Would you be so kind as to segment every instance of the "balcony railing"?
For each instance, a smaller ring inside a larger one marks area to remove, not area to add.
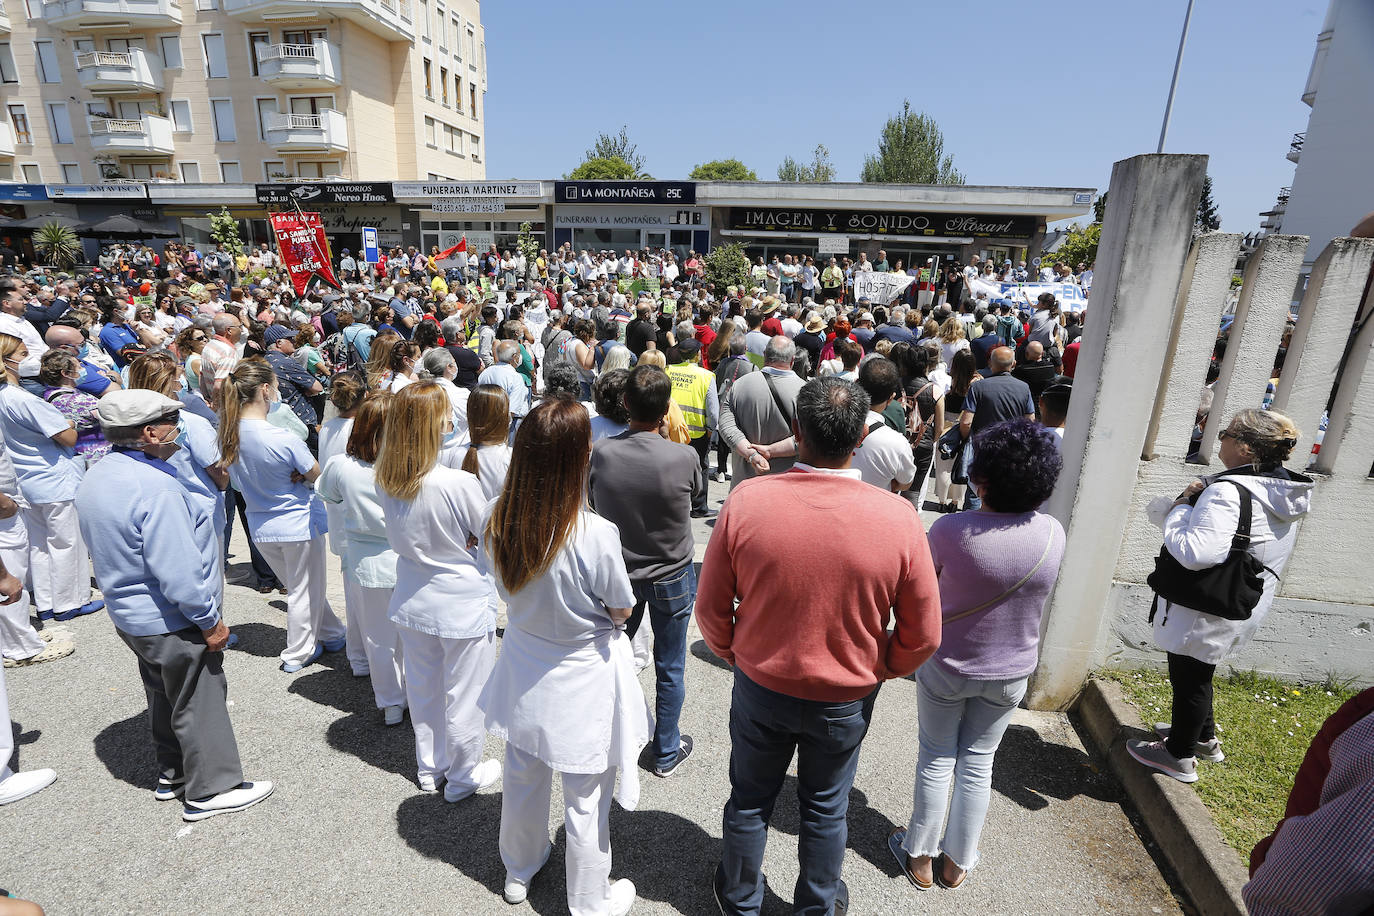
[[[314,45],[276,44],[278,45],[259,45],[257,55],[260,62],[283,59],[300,59],[317,60],[317,54]]]
[[[91,135],[134,134],[142,135],[145,131],[142,120],[135,119],[92,118],[90,122]]]
[[[179,0],[46,0],[42,6],[43,19],[50,25],[65,30],[129,29],[139,27],[179,26],[183,20]]]
[[[0,158],[14,159],[16,151],[15,137],[11,125],[6,121],[0,121]]]
[[[76,53],[75,58],[77,74],[82,86],[95,93],[154,91],[161,89],[161,65],[150,66],[147,54],[144,50],[136,48],[126,52],[90,51]]]
[[[1291,195],[1291,187],[1282,187],[1278,193],[1277,198],[1277,205],[1276,209],[1281,209],[1286,207]]]
[[[339,48],[323,39],[309,45],[291,44],[258,45],[256,49],[259,76],[266,81],[285,88],[307,88],[337,85],[339,81]]]
[[[1300,155],[1305,143],[1305,132],[1294,133],[1286,158],[1295,163],[1299,161]]]
[[[171,155],[174,150],[171,120],[151,115],[145,115],[139,119],[122,119],[93,117],[88,120],[92,147],[99,152],[122,153],[151,153]]]
[[[281,113],[268,116],[264,124],[267,142],[275,148],[284,151],[344,151],[348,149],[347,124],[344,115],[337,110],[325,109],[316,114],[293,113]]]

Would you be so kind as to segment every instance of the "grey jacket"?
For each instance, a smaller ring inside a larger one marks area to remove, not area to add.
[[[761,371],[741,376],[732,386],[721,404],[719,434],[732,451],[732,488],[741,481],[756,476],[751,466],[735,450],[741,443],[770,444],[792,436],[790,419],[795,417],[795,402],[804,381],[792,371],[766,367]],[[770,459],[770,474],[785,472],[795,463],[795,457]],[[784,416],[770,390],[770,377],[779,397],[787,408],[788,416]]]

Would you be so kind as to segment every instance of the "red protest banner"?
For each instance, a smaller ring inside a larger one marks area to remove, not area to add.
[[[318,275],[326,283],[336,288],[341,287],[333,272],[329,248],[318,212],[302,212],[298,213],[271,213],[270,217],[283,264],[288,270],[297,296],[303,295],[312,277]]]

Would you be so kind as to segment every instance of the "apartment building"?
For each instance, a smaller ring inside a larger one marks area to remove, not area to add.
[[[460,180],[484,178],[485,48],[479,0],[0,0],[0,98],[6,111],[0,125],[0,181],[55,184],[88,184],[120,178],[198,183],[240,183],[326,178],[357,180]]]

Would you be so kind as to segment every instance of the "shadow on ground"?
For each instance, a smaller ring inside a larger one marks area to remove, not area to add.
[[[691,654],[698,659],[724,671],[732,671],[730,665],[714,654],[703,640],[697,640],[691,644],[690,649]]]
[[[331,707],[345,714],[329,723],[326,730],[326,740],[331,747],[354,756],[377,769],[399,775],[413,781],[416,777],[414,734],[408,719],[398,726],[388,727],[383,724],[381,712],[377,709],[369,678],[352,678],[346,659],[340,652],[323,655],[322,661],[294,679],[287,690],[320,705]]]
[[[1099,769],[1083,751],[1060,744],[1043,741],[1035,729],[1022,725],[1012,725],[1008,729],[998,750],[993,773],[992,788],[1027,810],[1041,810],[1049,805],[1046,796],[1063,801],[1083,794],[1096,800],[1115,803],[1120,801],[1120,793],[1111,777]]]
[[[136,787],[151,790],[155,788],[157,777],[157,765],[152,743],[148,715],[146,709],[131,717],[112,723],[97,734],[93,742],[95,754],[115,778]]]
[[[238,635],[239,641],[237,647],[229,652],[241,652],[264,658],[274,658],[279,656],[285,646],[286,632],[283,627],[257,622],[245,622],[243,623],[230,623],[231,632]]]

